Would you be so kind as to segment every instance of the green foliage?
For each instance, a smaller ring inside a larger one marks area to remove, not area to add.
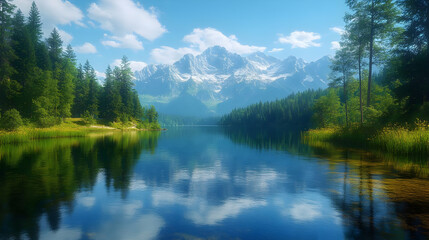
[[[143,109],[140,103],[137,92],[133,89],[133,76],[128,59],[124,56],[120,65],[113,70],[108,69],[105,85],[101,86],[98,81],[95,70],[87,60],[84,66],[76,66],[76,56],[70,44],[64,51],[62,40],[57,29],[54,29],[46,41],[42,41],[42,26],[40,14],[35,3],[32,3],[27,22],[21,10],[14,11],[15,6],[7,0],[1,0],[0,16],[0,108],[4,110],[16,109],[26,118],[30,119],[39,127],[50,127],[72,116],[77,117],[84,116],[88,124],[92,124],[101,117],[107,122],[112,122],[117,119],[126,124],[144,118],[149,118],[151,123],[157,123],[157,114],[154,108],[147,113]]]
[[[276,126],[294,126],[299,125],[303,127],[309,127],[311,124],[311,118],[313,111],[313,102],[325,93],[321,90],[309,90],[302,93],[293,94],[283,99],[272,102],[254,104],[248,107],[234,110],[229,114],[222,117],[219,123],[222,125],[241,126],[253,126],[257,127]]]
[[[83,115],[82,116],[83,119],[86,125],[92,125],[96,124],[96,120],[92,114],[88,111],[85,111]]]
[[[313,117],[315,122],[321,127],[330,127],[338,125],[340,121],[341,117],[341,105],[340,100],[337,94],[334,89],[330,89],[327,95],[321,97],[315,101],[314,106],[314,110],[315,112]]]
[[[23,121],[19,112],[15,109],[11,109],[11,110],[6,111],[2,116],[0,120],[0,127],[3,129],[10,131],[16,130],[23,125]]]
[[[33,118],[38,127],[40,127],[44,128],[53,126],[58,122],[56,118],[51,114],[52,110],[50,109],[52,105],[47,97],[42,96],[35,100],[33,100],[33,105],[34,111]]]

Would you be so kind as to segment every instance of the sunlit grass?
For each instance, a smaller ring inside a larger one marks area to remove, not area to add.
[[[79,118],[74,118],[72,119],[67,119],[59,125],[48,128],[36,128],[29,126],[22,127],[15,131],[0,131],[0,144],[21,143],[39,139],[60,138],[83,137],[95,133],[100,132],[132,130],[134,131],[139,130],[156,130],[153,128],[149,128],[150,126],[141,126],[146,128],[139,129],[135,128],[126,128],[132,126],[132,124],[126,125],[111,126],[99,125],[88,126],[84,124],[83,120]]]
[[[331,142],[344,145],[356,145],[372,147],[386,152],[407,155],[429,156],[429,126],[427,122],[417,121],[411,129],[411,127],[407,128],[399,126],[395,126],[385,127],[379,130],[375,127],[361,127],[339,128],[330,128],[309,130],[303,134],[303,138],[306,143],[325,142]]]

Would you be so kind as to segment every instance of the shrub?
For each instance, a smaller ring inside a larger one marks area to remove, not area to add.
[[[94,116],[90,114],[89,111],[85,111],[83,115],[82,114],[83,121],[86,122],[84,123],[88,125],[92,125],[96,124],[96,121],[94,117],[92,117]]]
[[[19,127],[23,125],[23,122],[21,117],[19,113],[16,109],[12,109],[5,112],[2,117],[0,123],[1,128],[6,130],[11,131],[18,129]]]
[[[35,112],[35,118],[37,126],[42,127],[40,128],[45,128],[53,126],[57,123],[56,118],[48,114],[48,112],[43,108],[38,108]]]

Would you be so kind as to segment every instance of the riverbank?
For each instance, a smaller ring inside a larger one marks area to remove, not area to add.
[[[310,145],[322,142],[327,142],[342,146],[360,147],[378,150],[394,154],[398,154],[406,156],[416,156],[425,157],[429,156],[429,126],[427,122],[421,122],[410,128],[396,126],[390,127],[385,127],[380,129],[376,127],[362,127],[340,128],[332,128],[314,129],[303,133],[303,141]]]
[[[79,118],[69,118],[59,125],[47,128],[37,128],[30,126],[21,127],[15,131],[0,131],[0,144],[17,143],[21,143],[39,139],[59,138],[82,137],[86,136],[92,133],[115,131],[159,131],[164,129],[160,128],[158,124],[136,124],[131,122],[127,124],[119,123],[115,123],[110,125],[106,125],[98,123],[92,124],[85,124],[83,120]]]

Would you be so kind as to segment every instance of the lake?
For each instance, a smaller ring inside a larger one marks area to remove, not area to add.
[[[181,127],[162,132],[138,132],[107,134],[96,134],[83,138],[45,140],[16,145],[0,145],[0,239],[251,239],[424,239],[429,237],[429,173],[427,160],[402,158],[375,152],[371,153],[319,143],[308,145],[301,143],[299,133],[276,131],[269,132],[211,127]]]

